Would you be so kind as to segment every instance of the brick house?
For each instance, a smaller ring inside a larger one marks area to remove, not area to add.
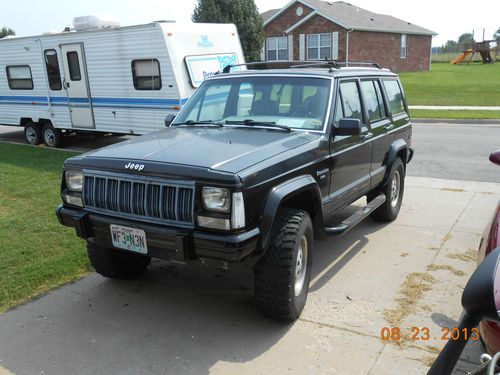
[[[365,61],[376,62],[395,71],[406,71],[429,70],[432,36],[437,35],[432,31],[388,15],[377,14],[343,1],[329,2],[318,0],[293,0],[283,8],[270,10],[262,14],[264,21],[266,42],[261,54],[261,61],[298,60],[315,60],[327,58],[345,62]]]

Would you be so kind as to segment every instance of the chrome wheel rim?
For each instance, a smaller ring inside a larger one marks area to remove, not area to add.
[[[26,137],[29,143],[34,144],[36,140],[36,131],[32,127],[28,127],[26,130]]]
[[[398,170],[396,170],[392,179],[391,184],[391,205],[392,207],[396,207],[398,203],[399,199],[400,191],[400,187],[401,181],[400,174]]]
[[[297,257],[295,271],[295,296],[297,297],[301,294],[304,284],[306,275],[307,267],[308,248],[308,244],[306,236],[302,235],[299,242],[298,252]]]
[[[44,139],[46,144],[50,146],[53,146],[55,139],[55,135],[52,129],[49,128],[45,130],[44,135]]]

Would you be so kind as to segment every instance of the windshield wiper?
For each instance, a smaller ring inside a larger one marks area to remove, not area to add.
[[[259,126],[261,126],[275,128],[283,130],[289,132],[293,129],[285,125],[276,124],[275,122],[258,121],[251,119],[246,119],[244,120],[229,120],[225,121],[226,124],[235,125]]]
[[[219,122],[215,122],[211,120],[201,121],[187,120],[187,121],[179,123],[173,123],[172,126],[192,126],[207,125],[219,127],[223,127],[225,125]]]

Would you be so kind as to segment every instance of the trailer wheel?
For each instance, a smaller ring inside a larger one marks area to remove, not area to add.
[[[54,128],[51,123],[47,123],[47,124],[43,126],[42,132],[42,136],[44,144],[49,147],[56,148],[61,147],[63,142],[63,135],[61,131],[62,130],[56,129]]]
[[[42,130],[40,125],[31,121],[30,121],[25,124],[24,129],[24,133],[25,141],[29,144],[33,145],[37,145],[41,143],[42,139]]]

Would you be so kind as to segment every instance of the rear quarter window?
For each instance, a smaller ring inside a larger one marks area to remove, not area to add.
[[[387,95],[389,107],[390,111],[391,111],[392,115],[396,115],[405,112],[404,97],[400,86],[397,80],[384,80],[383,83]]]

